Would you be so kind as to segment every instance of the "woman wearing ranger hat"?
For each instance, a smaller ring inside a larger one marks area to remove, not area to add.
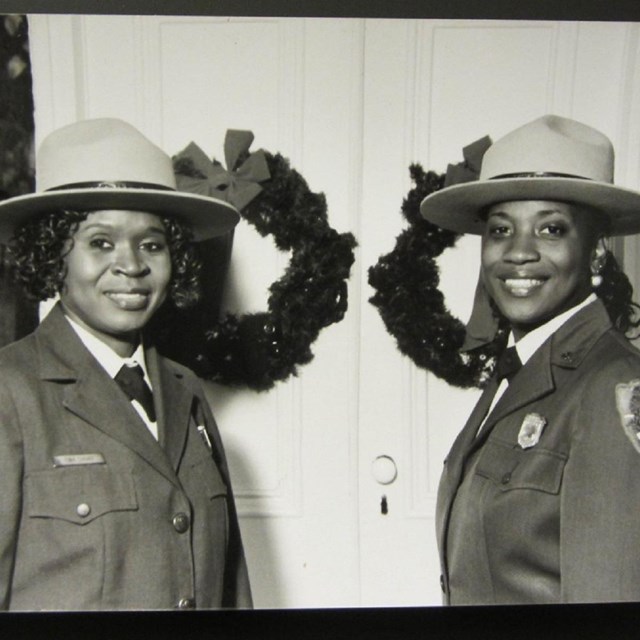
[[[217,427],[196,377],[187,369],[160,356],[144,330],[160,307],[169,303],[185,309],[197,299],[198,260],[191,240],[211,238],[231,229],[240,218],[232,206],[215,199],[177,192],[170,158],[133,127],[115,118],[81,121],[55,131],[43,141],[36,158],[37,192],[0,202],[0,241],[11,241],[18,277],[30,295],[43,300],[58,295],[59,300],[34,333],[0,352],[0,607],[13,610],[167,609],[251,606],[251,599],[243,551],[225,457]]]
[[[467,335],[468,349],[493,339],[497,321],[506,319],[511,329],[509,345],[497,369],[446,459],[438,494],[437,531],[445,599],[449,604],[540,603],[640,600],[640,354],[623,335],[632,325],[631,287],[605,246],[606,236],[640,232],[640,193],[613,185],[613,148],[603,134],[581,123],[556,116],[544,116],[506,135],[486,150],[479,181],[448,187],[425,198],[420,208],[425,218],[447,229],[482,235],[481,280]]]

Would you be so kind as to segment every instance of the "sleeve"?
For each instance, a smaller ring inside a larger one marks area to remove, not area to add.
[[[571,450],[564,474],[561,499],[560,556],[562,602],[640,601],[640,444],[631,425],[624,426],[625,409],[620,409],[621,390],[634,383],[640,391],[640,367],[635,359],[635,366],[608,367],[598,373],[593,384],[586,387],[581,408],[575,418]],[[636,420],[640,420],[640,406],[638,406]]]
[[[0,491],[0,609],[8,610],[10,600],[22,501],[23,453],[22,439],[14,404],[9,392],[0,382],[0,476],[1,480]]]
[[[229,471],[222,441],[216,422],[203,395],[199,394],[199,403],[204,411],[204,419],[212,444],[212,454],[227,486],[229,527],[229,537],[225,567],[224,591],[222,601],[222,608],[252,608],[253,604],[248,572]]]

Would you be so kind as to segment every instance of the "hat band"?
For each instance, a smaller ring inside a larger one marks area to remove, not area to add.
[[[128,181],[97,181],[93,182],[82,182],[65,184],[44,190],[47,192],[65,190],[80,189],[144,189],[168,191],[176,191],[172,187],[151,183]]]
[[[520,173],[515,173],[503,174],[489,178],[489,180],[516,178],[566,178],[588,180],[592,180],[589,178],[571,174],[548,172],[524,172]]]

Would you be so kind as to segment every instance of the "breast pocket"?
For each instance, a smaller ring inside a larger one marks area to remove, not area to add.
[[[519,446],[497,440],[490,439],[485,444],[479,458],[476,469],[476,474],[489,479],[502,491],[523,490],[527,489],[540,491],[551,494],[557,494],[560,489],[563,473],[567,458],[565,454],[536,447],[524,450]]]
[[[85,525],[109,513],[138,510],[138,505],[133,476],[120,472],[115,472],[106,467],[89,467],[61,468],[37,472],[28,475],[25,479],[26,512],[30,518],[47,518],[63,520],[80,525]]]

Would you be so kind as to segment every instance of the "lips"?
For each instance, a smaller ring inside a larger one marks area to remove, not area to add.
[[[537,278],[512,277],[508,278],[501,278],[504,287],[513,297],[527,297],[535,292],[543,286],[546,281],[544,278]]]
[[[133,289],[135,290],[119,291],[111,291],[105,292],[105,296],[117,306],[121,309],[131,311],[141,310],[147,307],[150,296],[150,291],[143,289]]]

